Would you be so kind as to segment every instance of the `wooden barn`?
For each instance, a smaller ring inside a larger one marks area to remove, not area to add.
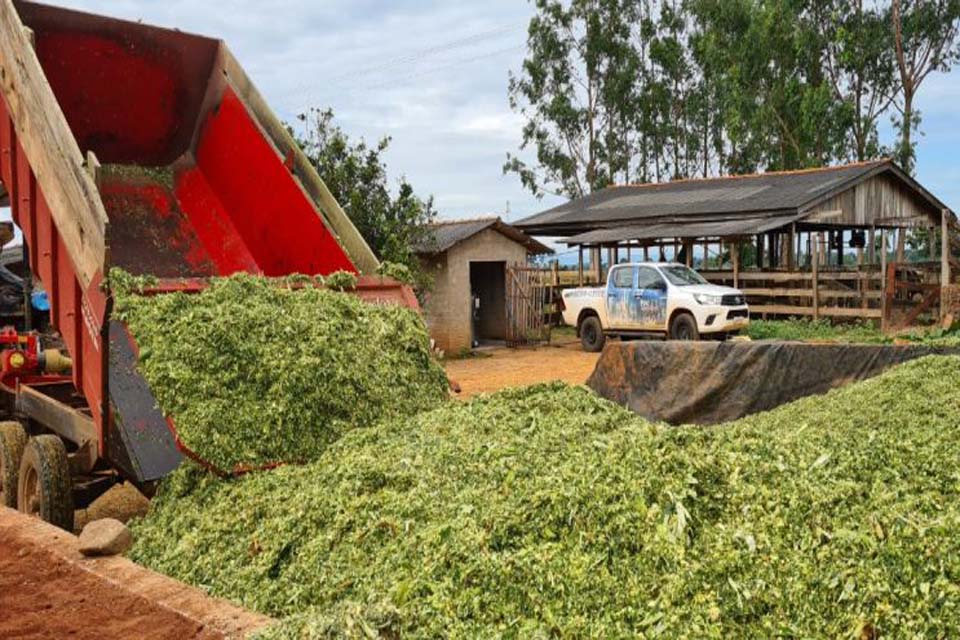
[[[949,208],[889,159],[827,168],[644,185],[614,186],[574,200],[515,223],[518,228],[532,235],[564,238],[568,246],[579,247],[578,284],[602,281],[602,266],[627,260],[673,260],[695,267],[711,282],[743,288],[755,315],[824,317],[879,320],[890,330],[947,313],[940,299],[953,296],[953,278],[960,273],[956,259],[960,249],[956,218]]]

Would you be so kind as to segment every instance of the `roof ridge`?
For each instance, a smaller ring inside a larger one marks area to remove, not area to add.
[[[469,218],[450,220],[439,220],[431,221],[427,226],[437,226],[472,223],[479,222],[494,222],[500,220],[500,216],[492,215],[490,216],[481,216]]]
[[[874,160],[863,161],[831,166],[791,170],[774,171],[712,177],[713,178],[687,178],[666,182],[613,184],[607,188],[636,188],[663,187],[688,183],[696,183],[717,182],[777,176],[800,175],[814,173],[822,173],[860,167],[877,166],[893,162],[892,157],[885,157]]]

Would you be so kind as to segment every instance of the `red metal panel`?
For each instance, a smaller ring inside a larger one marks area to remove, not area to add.
[[[53,228],[53,220],[41,189],[37,197],[36,220],[32,223],[36,228],[36,236],[30,239],[31,255],[32,259],[35,263],[34,272],[45,285],[51,306],[51,320],[55,319],[59,307],[56,282],[53,276],[55,271],[54,246],[55,232]]]
[[[102,163],[162,165],[171,163],[188,148],[216,55],[217,41],[170,30],[30,3],[18,3],[18,12],[25,25],[33,29],[40,63],[82,151],[93,150]]]
[[[189,203],[191,221],[198,237],[204,246],[211,248],[210,256],[215,265],[219,274],[228,274],[240,272],[260,273],[260,267],[227,213],[222,203],[205,179],[204,174],[195,167],[180,173],[176,182],[176,194],[180,202]]]
[[[204,124],[196,153],[197,165],[264,274],[278,276],[294,273],[328,274],[338,270],[357,271],[335,238],[331,235],[319,217],[313,204],[293,178],[275,148],[265,137],[232,89],[227,88],[219,106],[210,112]],[[193,191],[181,180],[178,190],[183,208],[192,218],[201,201],[201,195]]]
[[[30,198],[31,184],[35,180],[27,157],[18,142],[17,148],[16,175],[14,182],[16,186],[15,192],[16,198],[11,197],[11,209],[13,220],[22,230],[24,221],[30,213],[31,202]]]

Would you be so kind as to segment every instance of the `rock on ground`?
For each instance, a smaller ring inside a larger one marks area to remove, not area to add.
[[[132,536],[127,526],[115,519],[106,518],[90,522],[83,529],[79,537],[79,551],[86,556],[105,556],[122,554],[129,550],[133,541]]]

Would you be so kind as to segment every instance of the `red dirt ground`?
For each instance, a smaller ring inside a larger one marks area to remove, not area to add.
[[[501,348],[482,353],[478,356],[459,360],[448,360],[444,366],[449,378],[459,384],[463,391],[455,397],[464,400],[481,393],[490,393],[503,389],[559,380],[576,385],[585,383],[595,367],[600,354],[584,352],[576,339],[564,335],[553,344],[536,348],[513,349]]]
[[[23,640],[71,639],[76,640],[128,640],[133,638],[149,640],[211,640],[223,637],[172,611],[125,592],[75,566],[69,564],[39,548],[23,546],[0,539],[0,638]]]

